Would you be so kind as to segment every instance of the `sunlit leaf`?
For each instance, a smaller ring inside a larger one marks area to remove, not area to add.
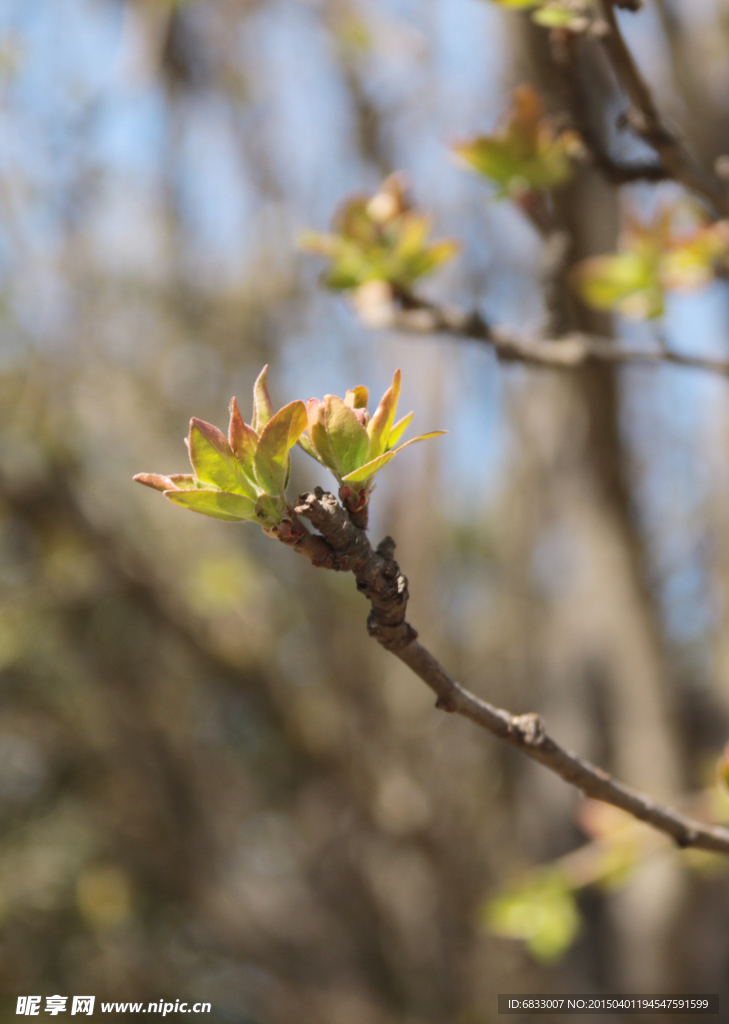
[[[317,399],[310,399],[307,403],[306,409],[307,413],[307,432],[309,439],[309,445],[312,449],[311,454],[336,475],[339,473],[339,467],[327,428],[325,402]]]
[[[360,465],[367,458],[369,450],[369,440],[366,429],[354,411],[336,396],[325,396],[327,407],[327,425],[334,452],[343,475]]]
[[[256,478],[263,489],[270,495],[283,494],[287,472],[290,447],[294,445],[306,426],[307,422],[305,405],[300,401],[295,401],[281,409],[267,422],[260,434],[254,464]]]
[[[359,385],[345,393],[345,403],[353,409],[367,408],[368,400],[368,390],[364,385]]]
[[[241,470],[252,482],[254,479],[254,471],[253,467],[258,438],[256,432],[245,423],[239,410],[236,399],[232,398],[230,404],[230,418],[228,436],[228,442],[238,461]]]
[[[375,474],[395,456],[395,451],[391,451],[383,454],[374,459],[369,461],[361,466],[356,470],[350,473],[343,478],[347,483],[357,483],[365,481]]]
[[[357,483],[365,481],[373,476],[401,451],[412,444],[445,434],[445,431],[433,431],[411,439],[396,448],[389,450],[364,464],[343,478],[347,483]]]
[[[395,454],[401,451],[407,447],[413,444],[436,437],[445,435],[448,432],[441,430],[433,431],[420,435],[405,442],[393,450]]]
[[[414,413],[410,412],[393,425],[388,437],[386,447],[389,450],[396,446],[398,441],[414,417]]]
[[[210,490],[196,490],[169,490],[164,492],[166,497],[175,504],[212,517],[228,521],[237,522],[256,519],[256,502],[243,495]]]
[[[241,473],[237,460],[226,438],[218,428],[194,417],[190,424],[189,444],[190,458],[196,477],[204,483],[209,484],[226,492],[247,494],[251,499],[256,496],[250,484]]]
[[[397,369],[393,377],[393,383],[384,395],[379,404],[368,425],[367,430],[369,437],[369,454],[371,458],[381,455],[385,450],[393,425],[400,393],[401,381],[401,371]]]

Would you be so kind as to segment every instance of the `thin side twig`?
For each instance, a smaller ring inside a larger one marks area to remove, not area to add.
[[[394,558],[395,543],[388,537],[374,550],[365,532],[354,525],[345,511],[334,496],[319,488],[299,497],[294,513],[312,523],[333,553],[326,566],[354,573],[357,587],[371,602],[367,631],[386,649],[395,655],[429,686],[436,696],[436,708],[464,716],[554,772],[588,796],[620,808],[639,820],[668,835],[682,848],[691,847],[729,855],[729,830],[694,820],[613,779],[608,773],[564,748],[548,735],[540,717],[533,713],[516,716],[477,697],[454,680],[417,638],[417,633],[407,621],[408,583]],[[306,555],[305,545],[297,548]]]
[[[729,193],[721,180],[701,166],[693,157],[679,137],[667,128],[661,117],[651,91],[639,69],[624,38],[614,9],[616,0],[600,0],[601,10],[607,29],[601,37],[601,41],[617,79],[632,105],[627,113],[628,124],[660,156],[663,166],[673,178],[701,197],[719,217],[729,217]]]
[[[552,339],[524,337],[505,327],[492,325],[477,311],[465,311],[453,305],[437,304],[414,295],[401,295],[396,299],[382,294],[376,304],[355,301],[362,320],[369,328],[387,328],[414,334],[447,336],[478,341],[492,346],[500,360],[565,369],[580,367],[593,362],[618,363],[667,364],[729,376],[729,360],[682,354],[662,346],[654,350],[629,349],[616,344],[610,338],[576,332]]]

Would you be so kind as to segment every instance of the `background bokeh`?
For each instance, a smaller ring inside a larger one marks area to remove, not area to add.
[[[427,295],[478,307],[491,318],[530,332],[540,327],[539,241],[519,212],[453,163],[448,143],[493,126],[517,81],[548,82],[542,33],[481,0],[3,0],[0,18],[0,982],[10,1020],[19,994],[95,994],[99,1000],[209,999],[214,1020],[253,1024],[481,1024],[496,1019],[496,992],[721,992],[729,998],[729,878],[718,861],[679,853],[632,832],[607,880],[589,864],[581,884],[526,911],[543,914],[542,946],[494,933],[493,900],[530,886],[543,867],[602,836],[609,853],[614,829],[564,784],[465,722],[434,712],[429,691],[365,635],[366,606],[350,579],[318,571],[257,531],[189,514],[130,482],[136,471],[185,472],[184,434],[191,414],[224,426],[231,394],[247,409],[252,382],[266,361],[276,404],[365,384],[379,396],[399,365],[419,429],[447,428],[447,437],[408,450],[381,478],[372,506],[372,535],[393,534],[411,588],[411,618],[426,643],[470,689],[515,712],[540,710],[557,738],[639,787],[703,813],[722,813],[702,797],[729,729],[729,424],[726,381],[672,367],[603,367],[567,374],[499,363],[483,344],[365,330],[345,301],[319,287],[320,262],[296,249],[298,232],[325,228],[339,199],[401,168],[440,235],[462,238],[463,254],[426,285]],[[709,164],[729,148],[729,5],[723,0],[647,0],[645,11],[621,20],[669,118]],[[614,247],[621,203],[649,211],[675,187],[630,186],[619,197],[586,168],[564,196],[562,213],[582,256]],[[727,284],[700,293],[672,299],[662,331],[682,351],[727,355]],[[313,462],[295,454],[293,492],[326,482]],[[616,323],[624,343],[653,345],[651,329]],[[618,152],[642,156],[635,142],[615,136]]]

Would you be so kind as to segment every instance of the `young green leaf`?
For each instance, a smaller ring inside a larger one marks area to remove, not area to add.
[[[257,379],[254,385],[254,398],[252,427],[255,434],[260,434],[261,430],[269,421],[273,414],[273,410],[267,384],[268,364],[262,370]]]
[[[138,482],[146,486],[163,492],[169,489],[174,489],[175,486],[170,477],[157,474],[145,473],[140,473],[133,477],[134,481]]]
[[[393,453],[396,454],[412,444],[439,436],[445,435],[448,431],[440,430],[435,430],[412,438],[397,447],[398,448],[393,449]]]
[[[289,450],[296,442],[307,425],[306,409],[302,401],[294,401],[277,412],[266,424],[260,434],[254,462],[254,467],[257,480],[264,491],[270,495],[282,495],[284,490],[289,458]]]
[[[387,450],[393,449],[413,418],[415,413],[411,412],[400,419],[392,428],[389,434],[386,447]]]
[[[235,396],[230,402],[230,418],[228,436],[228,442],[238,461],[242,472],[253,482],[254,474],[253,466],[258,437],[251,427],[245,424],[239,409]]]
[[[348,390],[345,394],[345,404],[354,409],[366,409],[368,402],[368,388],[360,384],[353,389]]]
[[[366,463],[344,477],[344,481],[350,483],[358,483],[367,480],[373,476],[399,452],[410,445],[425,440],[442,435],[447,432],[441,430],[429,432],[411,439],[399,446],[389,450]]]
[[[211,484],[222,491],[245,494],[254,499],[255,493],[251,485],[243,475],[228,441],[219,429],[194,417],[190,424],[189,444],[190,458],[196,477],[204,483]]]
[[[308,401],[306,406],[307,422],[308,446],[305,450],[311,449],[310,454],[336,475],[339,471],[338,463],[329,436],[327,428],[326,406],[324,401],[313,398]],[[301,442],[305,436],[302,435]]]
[[[205,484],[194,476],[190,474],[172,474],[168,478],[174,489],[188,490],[199,489],[209,489],[209,485]]]
[[[389,451],[366,463],[342,478],[345,483],[359,483],[367,480],[374,475],[395,456],[396,451]]]
[[[370,441],[369,448],[370,459],[382,454],[385,450],[393,424],[399,398],[401,382],[401,371],[397,369],[394,375],[392,384],[381,400],[377,409],[370,420],[367,429]]]
[[[355,469],[367,459],[369,448],[369,441],[367,432],[353,408],[336,396],[326,395],[321,403],[312,404],[307,412],[311,418],[309,422],[309,432],[312,443],[325,463],[340,480],[349,472]]]
[[[212,517],[228,521],[237,522],[248,520],[256,520],[256,508],[255,501],[245,495],[211,490],[175,490],[164,491],[166,497],[175,504]]]

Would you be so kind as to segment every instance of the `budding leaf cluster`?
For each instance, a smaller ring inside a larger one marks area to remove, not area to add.
[[[366,507],[376,474],[402,450],[408,445],[440,435],[445,431],[429,432],[397,445],[414,416],[412,412],[395,422],[401,383],[400,370],[396,370],[391,387],[386,391],[372,417],[367,411],[368,391],[363,385],[346,392],[344,400],[336,396],[326,395],[323,400],[311,399],[307,404],[308,429],[307,436],[300,439],[300,445],[334,474],[340,486],[340,497],[350,512],[357,513]]]
[[[711,224],[703,222],[697,214],[688,214],[693,222],[688,229],[676,228],[676,221],[687,214],[687,210],[676,205],[665,208],[650,222],[644,222],[633,216],[628,216],[617,253],[586,259],[573,268],[571,277],[573,286],[586,304],[603,311],[616,311],[636,320],[660,317],[664,312],[666,294],[673,291],[687,291],[697,289],[709,283],[720,269],[726,269],[729,258],[729,220]]]
[[[371,418],[367,410],[368,390],[362,385],[347,392],[344,399],[328,394],[321,400],[293,401],[274,414],[267,386],[267,367],[263,369],[254,386],[252,424],[245,424],[235,398],[231,399],[228,437],[216,427],[193,417],[187,442],[193,474],[162,475],[142,472],[133,478],[138,482],[162,492],[172,503],[212,517],[232,522],[251,521],[259,523],[267,533],[286,539],[296,536],[291,524],[295,517],[285,495],[290,469],[290,450],[297,442],[307,453],[329,469],[338,481],[341,499],[352,514],[365,511],[375,475],[406,446],[445,433],[437,430],[397,444],[414,416],[412,412],[395,422],[401,379],[399,369]]]
[[[325,285],[336,290],[351,290],[373,281],[389,282],[395,289],[408,290],[416,280],[428,274],[455,256],[459,248],[458,243],[451,240],[429,241],[432,225],[430,219],[411,206],[400,176],[395,174],[388,177],[373,196],[359,195],[347,200],[335,215],[331,233],[305,232],[299,242],[305,250],[329,259],[329,265],[324,275]]]
[[[134,476],[136,481],[161,491],[173,503],[216,518],[231,521],[253,521],[274,531],[287,516],[285,489],[289,474],[290,450],[306,427],[306,409],[302,401],[292,402],[274,414],[267,386],[267,366],[259,376],[254,387],[253,415],[251,425],[244,423],[235,398],[231,399],[229,429],[227,438],[217,427],[195,418],[191,420],[187,445],[194,474],[165,476],[145,473]]]
[[[560,871],[553,870],[535,876],[523,885],[501,894],[486,905],[484,915],[484,925],[493,934],[525,941],[534,958],[548,963],[558,959],[570,947],[580,927],[580,916],[576,900],[569,882]]]
[[[492,135],[484,135],[453,145],[455,154],[472,169],[492,181],[501,197],[516,197],[532,191],[549,190],[565,183],[572,176],[574,160],[582,155],[583,149],[579,135],[572,130],[559,131],[545,111],[540,95],[532,85],[524,84],[514,90],[512,106],[505,119]]]

